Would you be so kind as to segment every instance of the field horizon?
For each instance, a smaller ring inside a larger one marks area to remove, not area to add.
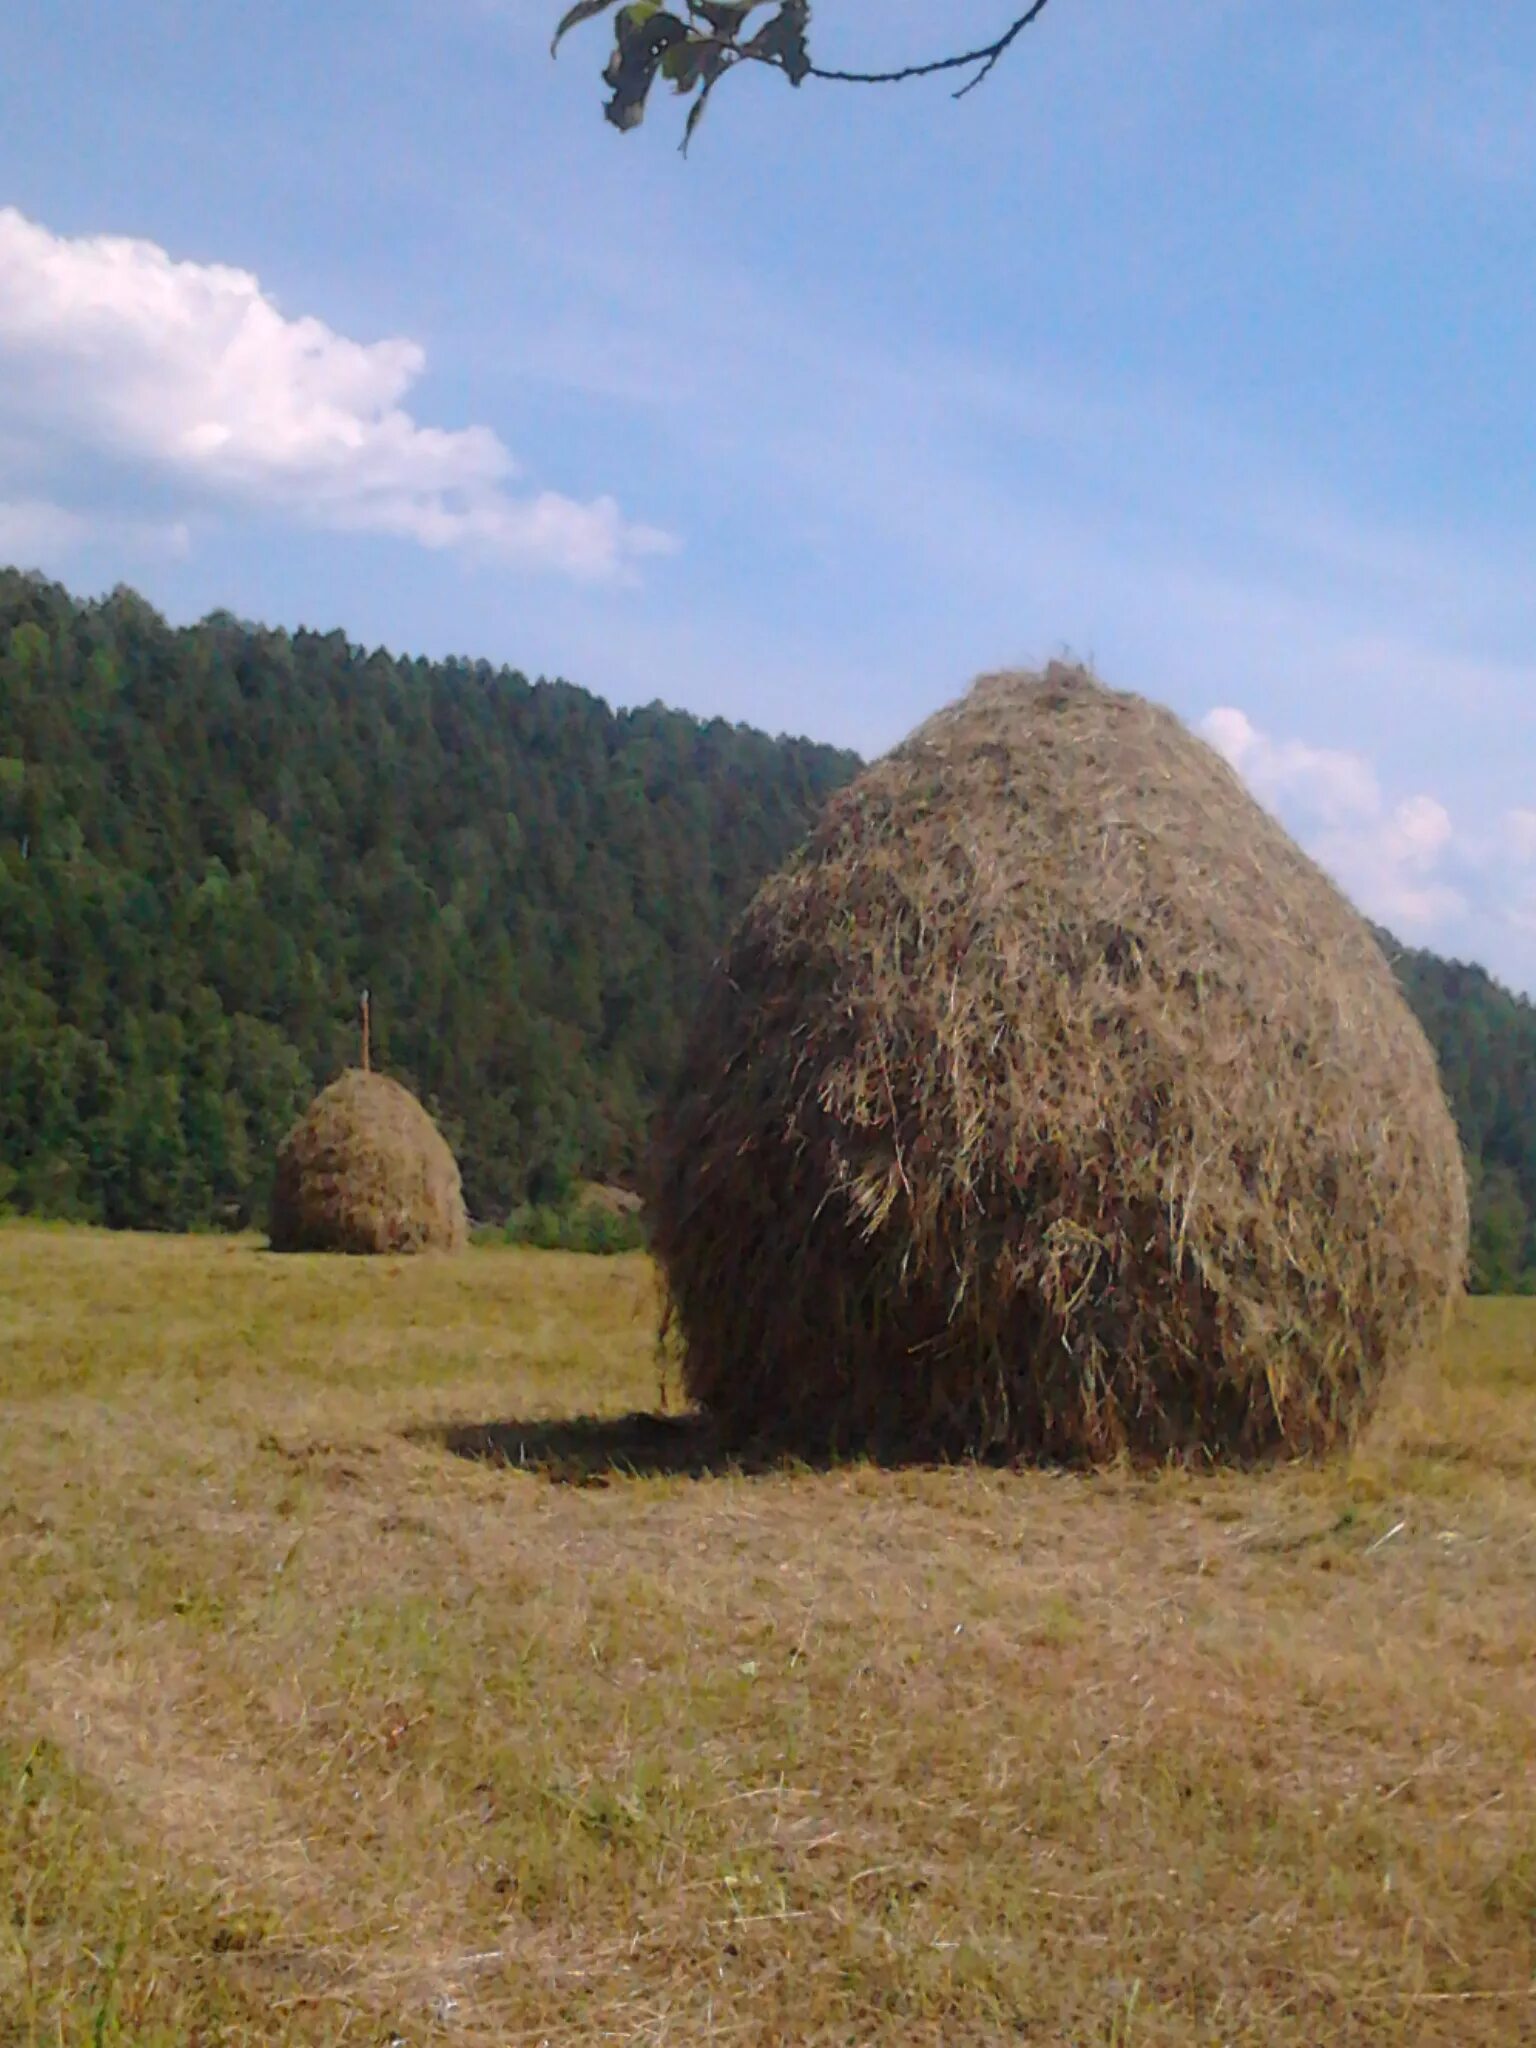
[[[1404,1376],[1349,1455],[1252,1473],[733,1464],[661,1387],[654,1274],[646,1259],[483,1247],[451,1260],[279,1258],[250,1238],[132,1236],[10,1223],[0,1230],[0,1639],[0,2046],[343,2043],[1073,2043],[1075,2048],[1310,2048],[1317,2043],[1507,2044],[1536,2027],[1536,1302],[1470,1301],[1440,1361]]]

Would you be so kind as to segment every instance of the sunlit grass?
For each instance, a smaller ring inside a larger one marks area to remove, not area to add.
[[[702,1455],[691,1432],[616,1420],[657,1403],[653,1281],[644,1261],[482,1250],[450,1262],[275,1260],[254,1244],[7,1229],[0,1232],[0,1586],[0,2044],[637,2041],[1223,2044],[1513,2042],[1536,2033],[1536,1304],[1475,1303],[1438,1372],[1406,1385],[1350,1460],[1253,1477],[912,1470],[733,1472]]]

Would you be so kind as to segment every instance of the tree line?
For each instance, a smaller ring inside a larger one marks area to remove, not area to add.
[[[37,578],[0,573],[0,1202],[29,1213],[146,1227],[240,1226],[264,1217],[274,1147],[317,1086],[357,1058],[357,991],[372,990],[375,1059],[428,1101],[460,1159],[472,1214],[497,1221],[522,1203],[555,1201],[576,1174],[625,1180],[636,1172],[648,1110],[677,1059],[690,1004],[729,920],[857,762],[837,750],[650,706],[617,714],[591,693],[478,662],[398,660],[332,633],[266,631],[223,614],[175,631],[128,590],[85,604]]]
[[[416,661],[353,645],[343,633],[270,631],[223,614],[174,630],[130,590],[85,603],[40,577],[0,571],[0,1207],[127,1228],[238,1227],[263,1220],[276,1145],[316,1088],[357,1057],[356,994],[372,989],[375,1058],[428,1102],[460,1159],[472,1215],[498,1223],[531,1204],[557,1209],[577,1178],[634,1179],[651,1108],[676,1062],[706,968],[757,882],[787,856],[827,796],[859,767],[854,754],[653,706],[618,713],[584,690],[471,660]],[[1474,1174],[1478,1276],[1487,1286],[1536,1288],[1536,1011],[1475,969],[1391,948],[1405,989],[1437,1049]]]
[[[1536,1005],[1507,991],[1478,966],[1446,960],[1426,951],[1404,950],[1380,934],[1406,995],[1434,1047],[1467,1157],[1473,1206],[1474,1283],[1488,1291],[1536,1293]]]

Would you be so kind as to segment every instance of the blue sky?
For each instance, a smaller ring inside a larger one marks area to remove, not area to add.
[[[1330,0],[1057,0],[983,89],[956,106],[940,86],[870,89],[729,80],[684,163],[671,101],[625,138],[599,119],[605,28],[577,31],[551,65],[546,0],[114,0],[18,0],[0,73],[0,553],[90,592],[127,579],[178,620],[216,608],[423,653],[466,652],[572,678],[621,703],[654,699],[879,750],[986,668],[1073,650],[1202,727],[1364,906],[1413,940],[1484,960],[1515,986],[1536,986],[1536,8],[1430,0],[1347,9]],[[928,8],[899,0],[817,0],[814,42],[821,63],[892,63],[995,32],[1009,0]]]

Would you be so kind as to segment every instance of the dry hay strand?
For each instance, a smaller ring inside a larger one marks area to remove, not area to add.
[[[830,801],[806,849],[757,894],[708,985],[679,1080],[658,1120],[651,1159],[655,1232],[686,1389],[732,1436],[893,1455],[1254,1460],[1323,1450],[1353,1435],[1391,1370],[1439,1333],[1463,1283],[1468,1225],[1463,1159],[1431,1051],[1367,925],[1215,753],[1164,710],[1056,663],[1043,674],[990,675]]]
[[[380,1073],[350,1070],[321,1092],[284,1142],[277,1161],[268,1237],[274,1250],[374,1254],[463,1249],[469,1230],[457,1162],[423,1106],[404,1087]]]

